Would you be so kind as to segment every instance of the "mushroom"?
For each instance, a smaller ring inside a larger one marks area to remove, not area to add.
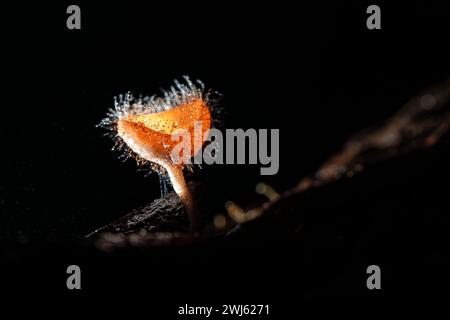
[[[116,146],[124,150],[126,157],[132,156],[145,165],[148,161],[155,170],[167,172],[174,189],[182,201],[190,220],[190,231],[198,231],[200,226],[200,217],[195,201],[188,188],[185,180],[183,170],[189,163],[189,159],[201,151],[204,140],[205,132],[211,128],[211,115],[208,104],[208,97],[203,94],[204,90],[204,84],[197,80],[199,87],[193,84],[185,75],[186,85],[175,81],[176,88],[172,86],[170,92],[164,91],[164,98],[153,97],[142,99],[134,99],[129,93],[124,97],[119,95],[119,101],[116,100],[115,109],[111,109],[107,118],[103,119],[100,125],[109,127],[116,138]],[[171,138],[181,129],[189,132],[191,139],[191,154],[182,156],[185,161],[174,160],[172,151],[178,142]],[[197,126],[201,124],[201,143],[195,143]]]

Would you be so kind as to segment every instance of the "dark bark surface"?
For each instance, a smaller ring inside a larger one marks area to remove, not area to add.
[[[140,247],[173,244],[185,244],[212,238],[237,238],[248,233],[256,239],[263,234],[267,238],[267,230],[276,237],[301,230],[305,219],[305,212],[313,212],[328,202],[328,206],[338,208],[341,201],[353,201],[346,198],[346,194],[355,194],[358,190],[362,179],[375,179],[375,177],[395,177],[397,169],[419,161],[424,154],[441,159],[441,152],[446,152],[448,145],[448,132],[450,124],[450,78],[444,82],[426,90],[414,97],[397,112],[382,124],[366,130],[349,139],[340,152],[332,156],[313,174],[304,178],[299,177],[298,186],[284,192],[275,200],[266,202],[247,212],[240,210],[238,218],[233,212],[227,217],[225,226],[218,228],[212,222],[213,217],[208,211],[207,190],[201,182],[191,183],[190,187],[201,205],[204,218],[204,227],[202,233],[194,235],[188,233],[188,221],[183,207],[178,197],[172,192],[142,207],[133,210],[123,217],[91,233],[87,237],[94,240],[99,248],[105,250],[120,247],[136,246]]]

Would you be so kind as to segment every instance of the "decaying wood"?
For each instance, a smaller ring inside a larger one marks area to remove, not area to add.
[[[188,221],[182,205],[178,197],[173,192],[141,208],[135,209],[120,219],[97,230],[87,237],[95,239],[97,246],[104,250],[120,247],[131,246],[146,246],[166,244],[184,244],[219,235],[224,236],[237,234],[242,230],[241,226],[251,221],[253,225],[258,225],[258,220],[278,214],[302,199],[297,196],[308,190],[311,192],[341,179],[351,177],[366,169],[371,165],[416,150],[432,148],[436,144],[448,140],[448,133],[450,125],[450,78],[441,84],[431,88],[414,97],[384,123],[379,126],[365,130],[351,138],[347,141],[341,151],[332,156],[313,174],[300,180],[297,186],[284,192],[275,200],[267,202],[249,212],[239,213],[243,216],[233,223],[228,223],[225,230],[218,230],[210,223],[206,225],[202,234],[192,235],[188,233]],[[202,194],[200,183],[189,185],[197,196]]]

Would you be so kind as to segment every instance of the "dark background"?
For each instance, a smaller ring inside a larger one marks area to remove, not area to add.
[[[391,297],[399,293],[422,296],[426,293],[440,296],[444,271],[449,262],[445,243],[448,239],[448,205],[444,200],[448,192],[448,149],[443,147],[430,154],[418,154],[374,168],[374,172],[330,188],[324,194],[307,213],[299,213],[305,221],[305,230],[301,236],[281,235],[269,230],[250,239],[232,242],[220,241],[188,248],[159,249],[106,255],[78,243],[84,235],[159,196],[158,175],[143,176],[131,159],[123,164],[111,150],[112,143],[96,125],[112,105],[114,95],[128,91],[150,95],[186,74],[223,93],[227,128],[280,128],[280,172],[275,176],[259,176],[259,166],[227,166],[207,167],[193,178],[207,180],[220,200],[218,210],[228,199],[244,205],[259,199],[254,193],[255,184],[263,180],[280,191],[293,187],[302,177],[313,172],[330,153],[337,151],[349,135],[368,126],[379,123],[421,90],[450,76],[448,40],[450,14],[444,4],[423,2],[394,5],[381,3],[382,29],[371,31],[366,29],[366,4],[290,4],[281,2],[249,5],[237,3],[96,4],[80,2],[83,28],[79,31],[65,29],[67,4],[14,6],[3,12],[4,49],[2,54],[4,86],[0,132],[3,145],[0,163],[0,235],[6,283],[20,292],[46,287],[52,292],[65,292],[65,266],[78,263],[86,273],[84,293],[113,291],[121,293],[143,288],[151,297],[164,293],[185,304],[194,291],[200,297],[240,297],[246,301],[262,296],[269,303],[273,297]],[[384,288],[379,294],[365,290],[365,267],[378,263],[383,269]],[[29,267],[42,273],[41,277],[26,276]]]

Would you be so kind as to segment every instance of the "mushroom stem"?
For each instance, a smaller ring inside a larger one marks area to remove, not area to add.
[[[199,231],[200,225],[200,220],[199,213],[195,199],[193,198],[185,181],[182,167],[176,166],[166,163],[164,167],[167,171],[172,184],[175,191],[180,198],[182,202],[189,217],[190,223],[190,228],[191,232]]]

